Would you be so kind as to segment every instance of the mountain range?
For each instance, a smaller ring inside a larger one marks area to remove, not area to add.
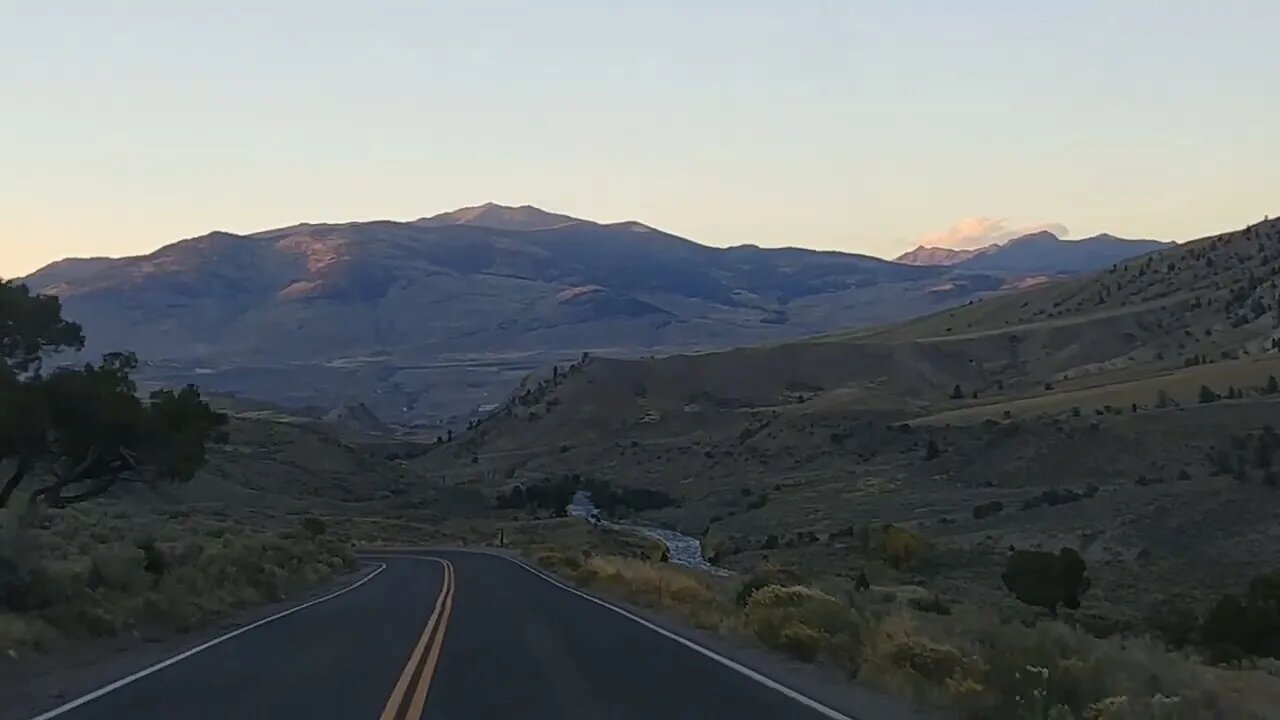
[[[588,352],[626,357],[761,343],[907,318],[1015,287],[1030,274],[1061,274],[1110,261],[1117,253],[1142,254],[1150,246],[1121,240],[1068,242],[1034,236],[1013,241],[996,251],[950,266],[915,266],[862,255],[791,248],[709,247],[637,222],[597,223],[526,206],[510,207],[489,203],[416,220],[297,225],[249,234],[215,232],[171,244],[145,256],[114,259],[65,259],[24,279],[34,290],[61,296],[68,316],[85,325],[95,352],[128,347],[148,360],[141,377],[165,383],[196,381],[212,390],[326,411],[360,401],[385,420],[402,425],[449,423],[500,400],[533,368]]]
[[[1048,231],[1040,231],[1012,239],[1005,243],[996,243],[973,249],[960,249],[920,246],[895,258],[895,262],[918,266],[949,266],[976,271],[1058,275],[1094,272],[1135,256],[1171,247],[1174,243],[1151,240],[1131,240],[1103,234],[1076,240],[1063,239]]]

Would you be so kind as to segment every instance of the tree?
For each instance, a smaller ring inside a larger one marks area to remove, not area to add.
[[[1206,385],[1202,385],[1199,390],[1198,398],[1200,404],[1207,404],[1215,402],[1220,399],[1219,395]]]
[[[19,376],[31,372],[39,375],[44,353],[66,349],[83,349],[84,337],[80,325],[62,319],[60,299],[53,296],[32,295],[27,286],[9,281],[0,281],[0,367],[0,374],[8,372]]]
[[[1272,448],[1264,439],[1260,439],[1255,446],[1255,464],[1260,469],[1267,469],[1271,467],[1272,457]]]
[[[1206,618],[1200,632],[1202,642],[1211,649],[1219,661],[1237,659],[1243,655],[1280,657],[1280,573],[1272,573],[1253,578],[1243,596],[1224,594]]]
[[[964,394],[960,384],[955,384],[950,396],[951,399],[955,400],[959,400],[964,398]]]
[[[1089,589],[1091,582],[1087,575],[1085,562],[1073,548],[1062,548],[1058,554],[1042,551],[1014,550],[1009,557],[1005,571],[1001,576],[1004,585],[1020,602],[1048,609],[1051,615],[1056,616],[1058,604],[1074,610],[1080,607],[1080,597]]]
[[[1274,375],[1269,375],[1264,392],[1268,395],[1272,395],[1280,393],[1280,383]]]
[[[0,369],[0,466],[9,466],[0,489],[0,508],[6,507],[38,463],[49,470],[30,494],[33,504],[60,507],[96,498],[121,482],[189,481],[206,461],[206,442],[225,442],[226,417],[210,408],[193,385],[178,392],[163,390],[152,393],[146,402],[139,398],[131,374],[139,364],[132,353],[110,353],[98,365],[59,369],[44,376],[42,354],[51,350],[83,347],[83,337],[78,326],[61,319],[57,300],[29,294],[25,287],[0,284],[0,346],[4,350]]]
[[[935,459],[940,456],[941,452],[939,445],[933,438],[930,438],[927,443],[925,454],[925,460],[930,461]]]

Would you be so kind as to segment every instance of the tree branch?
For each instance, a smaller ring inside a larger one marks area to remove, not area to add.
[[[93,446],[87,453],[80,463],[67,474],[57,474],[58,479],[54,482],[38,489],[32,495],[32,499],[44,500],[51,506],[55,505],[63,489],[83,479],[101,455],[97,446]],[[54,500],[49,500],[51,495]]]
[[[93,499],[109,491],[116,483],[116,478],[101,478],[87,490],[69,495],[58,495],[48,502],[51,508],[63,508],[75,504]]]
[[[24,456],[18,456],[16,463],[13,468],[12,473],[0,489],[0,509],[5,508],[18,488],[24,480],[30,464],[29,460]]]

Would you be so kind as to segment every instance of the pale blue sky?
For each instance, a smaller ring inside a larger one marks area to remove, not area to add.
[[[891,255],[968,217],[1006,218],[1008,228],[1062,222],[1074,237],[1099,232],[1186,240],[1280,212],[1280,43],[1280,4],[1271,0],[836,0],[458,1],[0,0],[0,275],[19,275],[60,256],[138,253],[216,228],[244,232],[303,221],[409,219],[479,202],[527,203],[597,220],[637,219],[709,244],[796,245]]]

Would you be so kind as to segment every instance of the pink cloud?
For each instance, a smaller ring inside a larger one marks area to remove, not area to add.
[[[1039,231],[1048,231],[1060,237],[1065,237],[1069,232],[1067,227],[1061,223],[1046,223],[1024,226],[1011,226],[1007,219],[986,217],[970,217],[960,219],[949,228],[943,231],[927,235],[920,240],[920,244],[929,247],[941,247],[953,249],[968,249],[981,247],[992,244],[1002,244],[1011,239]]]

